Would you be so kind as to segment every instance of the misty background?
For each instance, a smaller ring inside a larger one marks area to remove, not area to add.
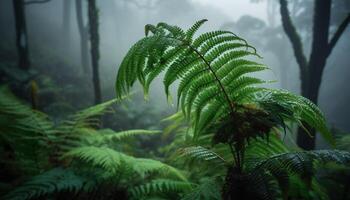
[[[204,18],[209,20],[199,32],[220,29],[230,30],[244,38],[257,49],[258,53],[263,57],[262,62],[268,65],[272,70],[268,73],[262,75],[269,80],[275,80],[279,82],[271,84],[272,87],[283,88],[300,94],[300,85],[299,68],[296,62],[292,47],[281,25],[280,6],[278,0],[102,0],[98,0],[97,4],[99,11],[100,56],[99,67],[103,101],[116,97],[114,85],[118,67],[129,48],[144,35],[144,25],[149,23],[154,24],[165,22],[187,28],[196,21]],[[39,86],[39,104],[42,111],[55,115],[62,113],[69,113],[93,104],[93,89],[91,75],[86,76],[82,73],[80,47],[80,38],[78,26],[75,1],[52,0],[45,3],[26,5],[25,9],[32,70]],[[344,32],[328,59],[323,75],[318,100],[320,108],[325,113],[329,126],[345,132],[350,132],[350,108],[348,104],[350,100],[349,83],[348,79],[350,74],[350,28],[348,27]],[[126,114],[134,116],[121,116],[115,120],[120,129],[125,129],[126,118],[134,120],[127,125],[140,128],[160,120],[177,108],[166,103],[162,84],[159,80],[153,86],[149,102],[144,102],[141,94],[136,94],[128,109],[135,111]],[[1,73],[7,73],[17,78],[21,76],[20,72],[8,72],[6,67],[15,66],[17,61],[14,14],[12,0],[1,0],[0,5],[0,45]],[[301,37],[306,55],[310,55],[313,9],[313,1],[294,0],[289,2],[291,17],[295,26]],[[350,10],[350,2],[346,0],[333,0],[330,31],[331,36],[335,29]],[[87,3],[82,0],[85,25],[87,22]],[[67,8],[64,2],[69,5]]]

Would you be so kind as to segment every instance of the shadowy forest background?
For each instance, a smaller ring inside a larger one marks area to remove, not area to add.
[[[187,28],[195,21],[208,18],[208,23],[201,32],[217,29],[229,30],[244,38],[257,49],[265,64],[272,69],[262,75],[264,79],[277,80],[272,87],[285,89],[308,98],[320,107],[334,133],[344,135],[350,132],[349,103],[350,47],[350,0],[316,0],[312,1],[298,0],[241,0],[237,1],[221,0],[216,1],[204,0],[50,0],[2,0],[0,6],[0,84],[8,86],[14,94],[37,110],[47,113],[54,122],[59,121],[81,109],[115,98],[116,94],[115,87],[116,73],[121,62],[131,45],[144,35],[144,24],[155,24],[161,21]],[[163,93],[163,87],[159,78],[152,86],[149,101],[144,102],[141,87],[135,87],[136,92],[131,100],[114,107],[116,112],[103,117],[101,126],[119,131],[131,129],[161,129],[166,126],[160,121],[175,111],[177,106],[167,104],[166,97]],[[298,130],[298,126],[292,126],[297,145],[307,150],[328,148],[328,145],[319,137],[309,137],[304,130]],[[169,143],[171,138],[156,140],[147,140],[142,142],[143,151],[158,154],[157,146]]]
[[[142,25],[149,23],[154,23],[161,21],[182,26],[187,26],[197,19],[207,18],[209,22],[204,31],[218,28],[230,30],[245,38],[254,46],[264,58],[264,62],[272,68],[272,73],[265,75],[268,79],[277,80],[275,87],[287,89],[297,93],[301,93],[301,79],[306,72],[300,72],[300,62],[309,62],[309,58],[313,48],[319,49],[323,47],[313,46],[314,1],[289,1],[289,17],[298,35],[297,39],[302,46],[294,48],[283,28],[279,1],[270,0],[262,1],[239,1],[225,5],[226,1],[218,1],[214,3],[209,1],[172,0],[162,1],[151,0],[147,1],[96,1],[98,32],[98,41],[97,64],[92,63],[90,48],[94,43],[90,43],[88,5],[88,1],[53,0],[49,1],[1,1],[0,16],[1,79],[3,83],[12,82],[16,85],[20,96],[30,98],[29,80],[35,80],[38,88],[38,109],[58,117],[93,104],[97,101],[106,100],[115,97],[114,82],[118,66],[129,47],[143,34]],[[347,105],[350,97],[347,86],[347,78],[350,71],[348,53],[350,49],[349,30],[345,25],[343,32],[327,57],[321,75],[313,68],[307,72],[320,77],[319,91],[314,99],[325,114],[330,125],[335,128],[346,132],[350,132],[350,127],[347,115],[350,109]],[[119,124],[121,129],[134,126],[138,123],[144,124],[152,118],[160,119],[163,113],[173,109],[163,102],[162,90],[161,86],[154,86],[160,88],[152,90],[152,97],[149,103],[144,103],[140,97],[139,102],[135,103],[134,120]],[[347,17],[350,7],[349,2],[345,0],[334,0],[329,13],[328,37],[329,41]],[[23,3],[19,10],[23,10],[23,25],[26,29],[22,38],[17,39],[25,43],[27,56],[24,66],[20,66],[16,44],[16,22],[14,2]],[[102,95],[95,100],[94,83],[99,85],[97,95]],[[93,71],[98,67],[99,76],[94,78]],[[327,19],[322,15],[319,23],[327,23]],[[317,30],[315,35],[323,33]],[[318,82],[313,77],[311,82]],[[135,115],[143,115],[142,119]]]

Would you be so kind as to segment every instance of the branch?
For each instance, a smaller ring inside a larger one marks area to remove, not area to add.
[[[300,36],[298,34],[291,20],[289,11],[288,10],[288,6],[286,0],[280,0],[280,10],[282,21],[283,28],[289,39],[292,44],[295,56],[301,70],[304,71],[307,69],[307,60],[304,54]]]
[[[37,4],[46,3],[52,0],[31,0],[29,1],[25,1],[24,4],[26,5]]]
[[[350,14],[349,12],[347,16],[339,26],[329,43],[328,46],[328,55],[330,55],[331,51],[332,53],[332,50],[338,41],[345,30],[347,26],[350,22]]]

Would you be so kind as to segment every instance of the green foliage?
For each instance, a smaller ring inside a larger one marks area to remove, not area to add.
[[[78,158],[90,164],[95,167],[101,167],[107,172],[111,173],[111,176],[121,176],[124,171],[129,173],[125,175],[131,176],[137,174],[142,177],[145,177],[146,174],[155,173],[164,175],[186,181],[186,178],[176,169],[159,161],[150,159],[136,158],[114,150],[110,148],[106,147],[99,147],[87,146],[85,147],[79,147],[72,150],[64,155],[66,157]]]
[[[129,51],[125,57],[118,71],[116,85],[118,97],[128,93],[132,85],[137,80],[141,83],[147,96],[150,83],[163,71],[166,71],[163,80],[166,94],[170,99],[169,86],[179,79],[179,84],[177,93],[178,105],[180,105],[185,116],[191,120],[196,135],[206,129],[211,125],[223,119],[229,120],[230,116],[242,112],[247,115],[251,112],[266,116],[270,119],[265,122],[260,122],[256,125],[264,125],[268,130],[270,126],[283,125],[283,119],[293,120],[299,123],[304,122],[320,131],[326,140],[333,143],[332,137],[325,124],[324,117],[317,107],[310,101],[300,96],[294,95],[284,91],[268,89],[258,85],[266,82],[248,74],[268,69],[267,67],[252,60],[259,57],[254,48],[243,39],[228,31],[216,31],[204,33],[193,40],[193,35],[206,20],[197,21],[187,32],[178,27],[159,22],[158,26],[146,25],[146,33],[150,32],[154,35],[147,36],[136,43]],[[249,109],[249,104],[253,104],[254,109]],[[252,137],[258,137],[255,133]]]
[[[22,185],[18,187],[14,190],[7,194],[3,199],[12,200],[35,199],[41,197],[46,196],[50,194],[54,194],[55,192],[70,191],[77,191],[89,188],[84,188],[85,180],[78,176],[74,174],[73,170],[60,168],[55,168],[51,170],[38,175],[33,177]]]
[[[12,164],[17,166],[22,171],[29,174],[38,172],[39,167],[46,164],[45,160],[38,159],[40,156],[47,155],[48,151],[40,151],[43,149],[48,148],[47,141],[56,133],[53,129],[53,124],[45,114],[38,111],[33,111],[30,107],[23,104],[18,99],[14,97],[7,87],[0,87],[0,143],[7,146],[7,150],[9,148],[16,159]]]
[[[201,180],[200,184],[193,190],[185,195],[182,199],[183,200],[194,200],[198,199],[203,200],[220,200],[221,198],[220,191],[220,187],[215,179],[208,179]]]
[[[119,141],[124,139],[126,138],[133,137],[139,135],[149,135],[160,134],[161,132],[162,131],[154,130],[129,130],[125,131],[121,131],[116,133],[112,133],[104,136],[106,137],[106,138],[115,140]]]
[[[171,100],[170,87],[173,83],[178,83],[177,92],[177,104],[181,109],[182,113],[178,113],[167,119],[175,122],[166,129],[166,132],[176,131],[177,136],[168,149],[181,148],[178,152],[186,160],[197,160],[207,162],[207,169],[203,176],[221,176],[219,166],[225,166],[227,170],[221,196],[224,199],[272,199],[293,197],[290,185],[296,186],[296,179],[304,183],[306,191],[316,191],[321,194],[321,190],[315,178],[315,166],[326,162],[333,161],[343,164],[348,164],[349,153],[345,152],[327,150],[306,152],[291,150],[282,143],[279,138],[281,132],[286,133],[289,128],[287,124],[293,123],[314,128],[331,144],[335,144],[334,140],[327,127],[325,119],[319,108],[306,98],[281,90],[266,88],[261,84],[268,83],[257,78],[252,74],[269,68],[255,61],[260,58],[255,49],[244,40],[233,33],[228,31],[215,31],[204,33],[195,38],[196,33],[205,20],[197,21],[190,29],[186,30],[162,22],[156,25],[146,25],[145,30],[146,36],[133,45],[123,60],[117,74],[116,89],[119,97],[124,94],[128,94],[133,84],[137,81],[142,85],[146,98],[148,98],[150,83],[164,71],[163,83],[168,100]],[[195,193],[189,199],[202,199],[201,192]],[[209,194],[204,195],[204,199],[216,199]],[[185,120],[189,121],[187,129]],[[204,191],[197,187],[198,191]]]
[[[134,137],[158,134],[162,131],[154,130],[143,130],[139,129],[117,132],[110,129],[99,129],[101,115],[110,111],[109,107],[119,100],[112,100],[86,109],[70,116],[65,120],[54,124],[45,114],[35,111],[17,100],[6,88],[2,88],[0,104],[1,144],[10,148],[0,149],[8,154],[15,153],[15,158],[3,158],[6,170],[13,167],[22,167],[24,175],[28,175],[27,181],[11,191],[3,198],[8,199],[33,199],[50,197],[55,198],[69,198],[73,195],[82,199],[90,195],[97,195],[102,199],[110,199],[105,194],[116,192],[120,195],[131,193],[131,189],[140,185],[145,185],[154,178],[165,178],[169,181],[155,184],[174,188],[177,184],[190,185],[186,177],[177,169],[160,161],[144,158],[138,158],[119,151],[121,145],[127,145],[124,140]],[[112,188],[104,188],[106,183]],[[106,189],[101,193],[100,188]],[[8,120],[12,120],[10,124]]]
[[[171,192],[176,194],[184,192],[187,192],[192,190],[192,184],[191,184],[187,182],[179,181],[164,179],[157,179],[155,180],[154,180],[149,183],[132,188],[130,191],[131,194],[134,199],[140,199],[144,197],[149,195],[162,194]]]
[[[256,163],[255,167],[251,170],[251,174],[249,175],[251,182],[257,185],[261,185],[265,180],[261,179],[264,175],[264,178],[271,176],[277,181],[280,188],[282,192],[284,197],[288,196],[290,181],[290,176],[297,175],[300,180],[305,183],[308,189],[312,188],[313,178],[315,174],[315,165],[320,164],[324,164],[328,162],[335,162],[339,164],[349,164],[350,158],[350,153],[348,152],[332,150],[319,150],[317,151],[289,152],[275,155]],[[267,196],[271,196],[273,195],[265,194]],[[260,194],[264,194],[261,191]]]

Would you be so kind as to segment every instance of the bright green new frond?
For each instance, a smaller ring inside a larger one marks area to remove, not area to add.
[[[66,191],[78,191],[84,189],[84,183],[86,180],[74,174],[74,172],[70,170],[60,168],[56,168],[49,171],[39,175],[33,177],[28,181],[23,184],[12,191],[2,198],[9,200],[19,200],[36,199],[47,196],[52,194],[61,192]]]

